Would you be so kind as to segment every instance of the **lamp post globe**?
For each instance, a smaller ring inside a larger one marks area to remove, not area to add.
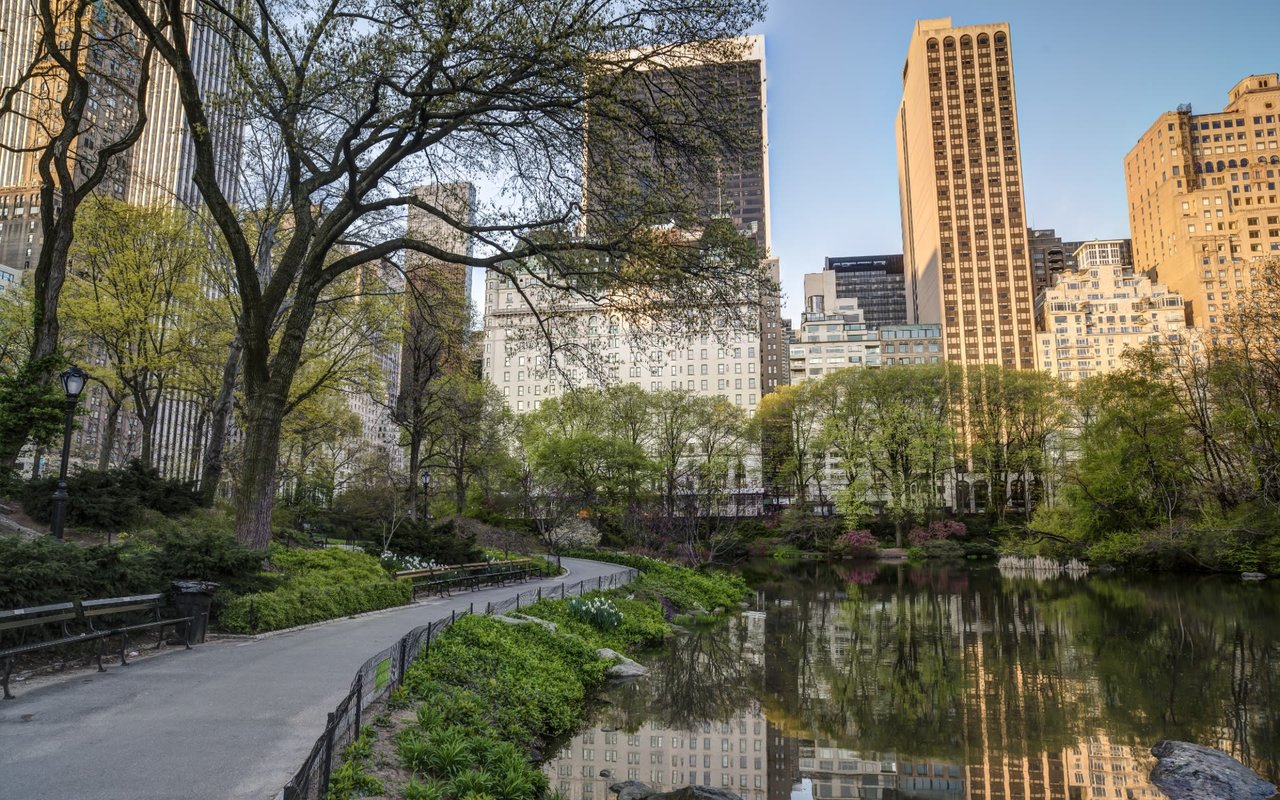
[[[72,429],[78,398],[83,391],[89,375],[76,366],[70,366],[60,374],[60,379],[66,398],[65,424],[58,483],[52,498],[51,523],[51,532],[58,541],[63,539],[68,496],[66,479],[68,470]]]

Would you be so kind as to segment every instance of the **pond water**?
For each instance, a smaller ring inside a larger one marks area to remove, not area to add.
[[[1213,577],[1055,576],[991,567],[913,567],[903,564],[786,565],[769,562],[744,570],[756,593],[749,612],[693,630],[639,659],[654,670],[648,678],[612,688],[590,721],[544,765],[554,788],[569,800],[608,800],[607,784],[634,778],[663,791],[693,783],[724,787],[749,800],[806,798],[1018,800],[1163,797],[1148,781],[1151,745],[1163,737],[1187,740],[1224,749],[1272,780],[1280,777],[1280,585]]]

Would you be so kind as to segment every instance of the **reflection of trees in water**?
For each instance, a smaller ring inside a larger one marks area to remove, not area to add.
[[[1033,758],[1075,746],[1096,734],[1107,734],[1111,742],[1146,748],[1161,738],[1177,737],[1225,748],[1271,778],[1280,772],[1280,596],[1272,588],[1169,576],[1158,579],[1002,580],[995,571],[882,567],[874,580],[807,565],[796,567],[793,582],[778,574],[756,575],[768,598],[766,706],[771,720],[795,737],[824,739],[845,749],[913,754],[936,759]]]
[[[751,627],[762,623],[744,616],[737,616],[729,620],[700,623],[668,644],[666,648],[641,659],[651,670],[649,677],[620,686],[608,695],[614,707],[605,716],[617,726],[632,731],[647,723],[678,730],[687,730],[703,723],[727,720],[756,705],[762,686],[763,630],[753,635]]]
[[[1078,584],[1079,589],[1047,604],[1049,611],[1068,621],[1081,661],[1096,674],[1104,702],[1103,724],[1118,734],[1148,745],[1156,738],[1178,738],[1221,747],[1272,778],[1280,775],[1280,595],[1273,588],[1247,585],[1227,579],[1166,579],[1135,582],[1132,578],[1097,578]]]

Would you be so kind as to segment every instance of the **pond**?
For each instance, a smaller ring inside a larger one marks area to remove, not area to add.
[[[699,626],[639,659],[654,671],[645,679],[611,688],[590,721],[544,765],[554,788],[569,800],[609,800],[608,784],[633,778],[663,791],[694,783],[726,788],[748,800],[806,798],[1015,800],[1164,797],[1148,781],[1151,745],[1164,737],[1192,741],[1226,750],[1273,781],[1280,776],[1280,585],[1217,577],[1049,575],[1004,567],[915,567],[904,564],[785,565],[771,561],[744,569],[756,593],[750,610],[727,620]]]

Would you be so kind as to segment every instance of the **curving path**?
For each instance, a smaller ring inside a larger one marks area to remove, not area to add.
[[[355,672],[365,660],[414,628],[449,616],[454,611],[504,600],[522,591],[607,576],[621,568],[616,565],[564,558],[568,574],[557,578],[457,594],[362,618],[347,619],[261,639],[212,642],[99,673],[88,670],[62,682],[33,688],[16,687],[17,700],[0,701],[0,799],[16,800],[271,800],[299,767],[325,726],[326,714],[345,696]]]

